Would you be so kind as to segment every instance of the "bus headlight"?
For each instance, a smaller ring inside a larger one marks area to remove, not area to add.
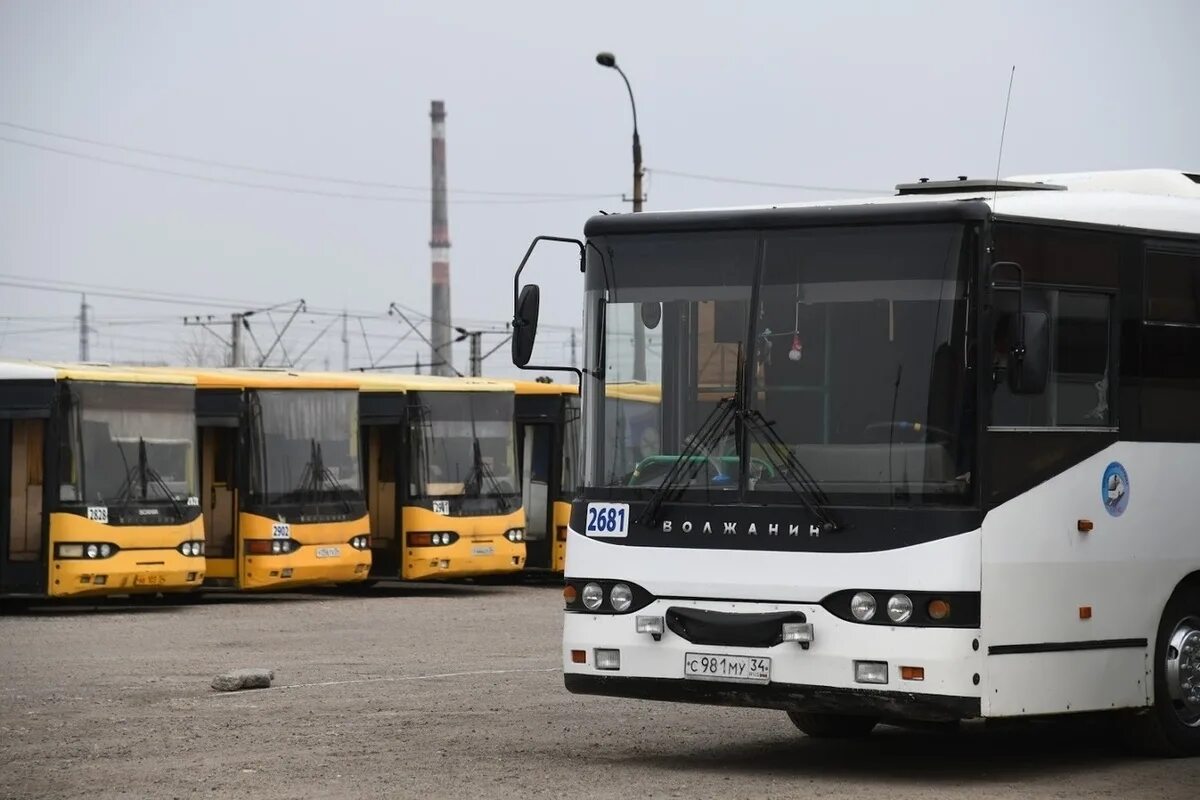
[[[862,621],[867,621],[873,618],[876,611],[876,602],[874,596],[867,592],[858,592],[852,598],[850,604],[851,612],[855,619]]]
[[[407,535],[407,547],[418,547],[441,546],[448,545],[458,540],[458,534],[451,532],[409,532]]]
[[[505,536],[510,542],[517,543],[524,541],[525,536],[525,532],[524,528],[516,527],[518,528],[512,528],[505,532]]]
[[[55,545],[55,557],[63,559],[101,559],[111,557],[120,549],[117,545],[110,543],[63,543]]]
[[[628,585],[621,583],[617,583],[611,588],[609,596],[611,606],[615,612],[622,613],[628,610],[632,604],[633,600],[633,593]]]
[[[907,621],[911,618],[913,610],[913,605],[911,600],[907,595],[901,594],[896,594],[889,599],[887,605],[887,612],[890,619],[896,623],[903,623]]]
[[[359,535],[352,537],[349,543],[352,548],[357,550],[364,551],[370,548],[370,535]]]
[[[602,605],[604,595],[603,590],[599,584],[595,583],[587,583],[583,588],[581,595],[581,599],[583,604],[588,610],[595,611]]]
[[[204,552],[204,542],[196,540],[182,542],[177,549],[185,556],[201,556]]]

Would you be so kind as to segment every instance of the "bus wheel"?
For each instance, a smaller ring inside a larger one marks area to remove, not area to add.
[[[1200,756],[1200,586],[1190,585],[1178,589],[1166,606],[1157,634],[1154,661],[1154,705],[1135,715],[1128,729],[1133,747],[1149,754],[1169,757]]]
[[[878,718],[863,716],[788,711],[788,717],[797,728],[806,735],[813,738],[829,738],[838,739],[857,738],[868,736],[878,723]]]

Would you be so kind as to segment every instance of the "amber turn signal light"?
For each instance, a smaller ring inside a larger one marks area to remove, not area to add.
[[[924,681],[924,671],[923,667],[907,666],[901,666],[900,671],[902,680],[917,681]]]
[[[1077,530],[1082,533],[1087,533],[1092,531],[1094,526],[1092,521],[1087,519],[1079,519],[1077,522]]]
[[[1080,606],[1079,609],[1079,618],[1082,620],[1087,620],[1092,618],[1092,606]]]
[[[582,664],[586,663],[586,650],[571,650],[571,663]]]
[[[931,619],[940,621],[949,617],[951,612],[951,607],[948,601],[940,599],[935,599],[930,601],[927,607],[927,613]]]
[[[563,596],[566,603],[570,604],[576,601],[577,595],[577,589],[572,585],[569,584],[564,586],[563,591]]]

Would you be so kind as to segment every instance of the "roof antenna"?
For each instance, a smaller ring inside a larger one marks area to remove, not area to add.
[[[1010,80],[1006,98],[1006,102],[1001,134],[997,160],[996,175],[993,190],[993,214],[995,211],[998,191],[998,187],[1006,128],[1013,83],[1015,75],[1015,63],[1010,73]]]

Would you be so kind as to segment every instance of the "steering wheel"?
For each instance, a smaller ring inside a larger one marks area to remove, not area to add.
[[[928,425],[921,422],[902,420],[895,421],[883,421],[871,423],[864,427],[863,434],[868,441],[887,441],[893,437],[900,438],[904,435],[916,440],[923,433],[927,439],[943,442],[951,441],[955,436],[951,432],[941,427]]]

